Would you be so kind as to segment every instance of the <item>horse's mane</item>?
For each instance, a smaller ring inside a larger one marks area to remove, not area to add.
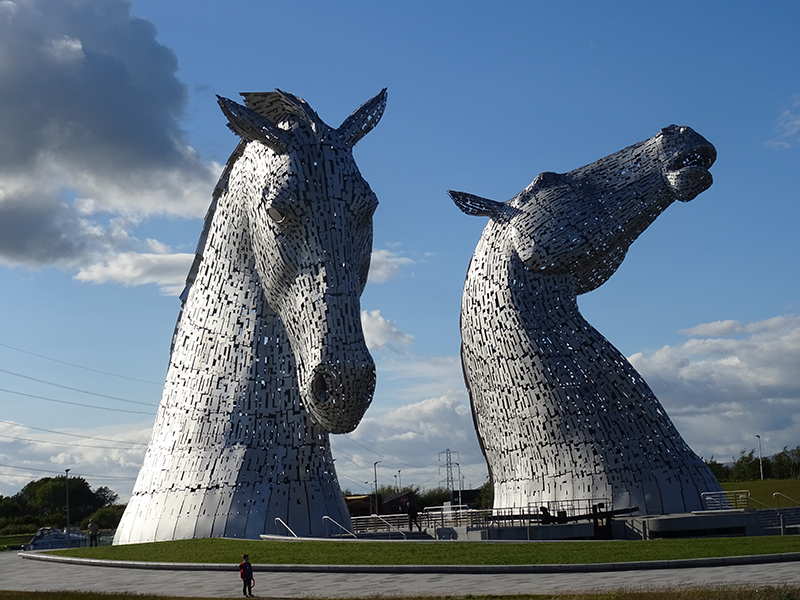
[[[240,94],[243,98],[247,107],[276,124],[293,117],[303,120],[316,132],[322,130],[324,124],[318,115],[303,99],[288,93],[277,90],[273,92],[245,92]]]

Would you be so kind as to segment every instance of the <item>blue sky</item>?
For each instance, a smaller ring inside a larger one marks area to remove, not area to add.
[[[636,241],[619,271],[603,287],[578,299],[583,313],[644,375],[689,443],[700,455],[725,461],[763,440],[765,455],[800,444],[800,283],[797,276],[800,206],[796,173],[800,154],[800,5],[793,2],[404,2],[240,1],[2,0],[0,6],[0,466],[0,494],[12,494],[32,478],[73,470],[95,485],[108,485],[126,497],[137,472],[160,396],[181,289],[217,176],[236,143],[215,103],[215,94],[236,99],[239,92],[280,89],[300,95],[333,127],[385,86],[390,94],[383,120],[355,149],[356,161],[381,202],[375,217],[373,273],[361,302],[368,339],[379,370],[375,402],[356,432],[332,440],[342,487],[366,492],[377,460],[379,484],[392,484],[399,468],[402,482],[434,488],[445,478],[439,452],[456,450],[465,486],[482,484],[487,474],[472,428],[459,362],[458,318],[464,274],[486,219],[465,216],[448,200],[448,188],[502,200],[512,197],[543,171],[567,171],[649,137],[668,124],[690,125],[716,146],[715,184],[691,203],[673,205]]]

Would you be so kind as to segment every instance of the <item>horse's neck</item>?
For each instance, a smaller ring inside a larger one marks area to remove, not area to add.
[[[518,346],[521,341],[517,332],[525,332],[528,338],[537,338],[555,329],[561,329],[566,325],[571,328],[577,325],[580,330],[591,326],[581,317],[577,303],[578,281],[570,273],[556,274],[541,274],[525,268],[508,240],[498,235],[487,235],[482,237],[468,271],[462,305],[462,324],[489,331],[501,347],[507,343]],[[512,338],[507,337],[509,332],[513,333]]]
[[[184,357],[193,357],[190,370],[175,369],[190,379],[206,379],[211,372],[218,386],[228,386],[230,390],[243,386],[245,381],[262,378],[265,364],[282,365],[282,370],[288,379],[294,376],[294,363],[282,323],[277,315],[266,303],[257,272],[242,201],[226,192],[219,197],[201,248],[202,257],[176,327],[170,368],[177,367]],[[179,348],[188,339],[193,339],[200,347]]]

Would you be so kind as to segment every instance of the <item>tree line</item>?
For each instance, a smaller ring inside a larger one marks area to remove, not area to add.
[[[101,528],[116,528],[126,505],[115,504],[119,496],[108,487],[102,486],[93,490],[83,477],[73,477],[59,476],[39,479],[26,484],[18,493],[11,496],[0,495],[0,534],[5,535],[31,532],[41,527],[56,527],[62,529],[66,526],[67,518],[66,510],[67,480],[69,487],[69,521],[72,526],[78,526],[85,529],[89,519],[93,518]]]
[[[763,465],[763,479],[785,479],[800,478],[800,445],[793,449],[784,446],[782,451],[771,456],[765,456],[760,460],[754,448],[749,451],[741,450],[739,457],[734,462],[732,466],[717,462],[713,456],[705,462],[719,481],[749,481],[761,479],[761,470]]]

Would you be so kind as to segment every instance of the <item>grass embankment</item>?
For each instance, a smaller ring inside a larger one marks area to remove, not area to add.
[[[539,542],[464,543],[442,542],[418,543],[392,542],[284,541],[236,540],[212,538],[54,551],[53,554],[102,559],[162,562],[215,563],[238,563],[241,555],[247,553],[254,564],[332,564],[355,565],[502,565],[569,564],[663,560],[800,552],[800,536],[768,536],[758,537],[675,539],[639,541]]]
[[[784,497],[775,498],[773,494],[778,492],[800,503],[800,479],[766,479],[743,482],[721,482],[722,488],[727,491],[742,490],[748,490],[752,499],[757,502],[750,502],[750,508],[762,509],[766,506],[777,508],[785,508],[795,505]]]
[[[620,589],[606,592],[557,595],[553,594],[505,596],[478,596],[468,595],[462,598],[473,600],[800,600],[800,586],[720,587],[715,586],[702,588],[681,588],[646,591]],[[93,592],[74,592],[70,591],[42,592],[0,591],[0,600],[186,600],[168,596],[128,594],[129,593],[115,594]],[[394,600],[457,600],[455,596],[439,597],[407,597],[390,597]],[[387,596],[376,595],[359,600],[387,600]],[[198,597],[194,597],[198,600],[211,600]]]

